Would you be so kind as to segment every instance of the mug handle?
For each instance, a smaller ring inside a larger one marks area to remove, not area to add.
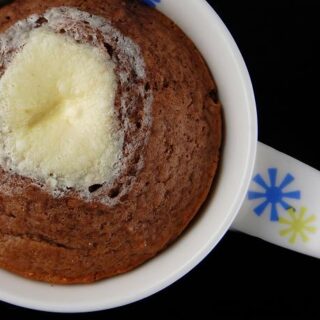
[[[302,253],[320,258],[320,172],[301,162],[270,147],[258,142],[256,162],[252,179],[246,197],[238,214],[231,227],[231,230],[239,231],[262,239],[277,245]]]

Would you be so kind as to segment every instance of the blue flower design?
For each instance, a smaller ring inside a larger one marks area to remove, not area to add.
[[[275,168],[269,168],[268,170],[269,184],[264,180],[260,174],[257,174],[253,179],[254,182],[264,189],[264,192],[248,191],[248,199],[251,200],[260,199],[264,199],[259,205],[254,208],[255,215],[261,216],[268,206],[271,205],[270,216],[270,221],[279,221],[279,215],[277,207],[278,203],[283,209],[287,210],[293,206],[284,201],[285,198],[294,199],[300,199],[301,195],[300,191],[296,191],[284,192],[284,190],[289,184],[293,182],[294,178],[291,174],[287,174],[280,183],[281,184],[277,185],[277,178],[278,170]]]
[[[140,1],[151,7],[156,7],[157,4],[161,2],[161,0],[142,0]]]

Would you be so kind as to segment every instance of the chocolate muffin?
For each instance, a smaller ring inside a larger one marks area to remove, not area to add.
[[[0,9],[0,267],[29,278],[54,283],[86,283],[124,273],[140,265],[164,249],[179,236],[199,210],[207,196],[217,169],[221,139],[221,106],[217,98],[217,88],[202,56],[187,36],[171,21],[159,12],[136,1],[102,0],[18,0]]]

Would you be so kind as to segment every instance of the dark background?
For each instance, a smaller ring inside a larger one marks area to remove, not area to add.
[[[0,302],[0,319],[5,313],[10,318],[24,318],[28,316],[33,319],[116,319],[120,317],[136,318],[144,316],[150,318],[157,316],[181,319],[193,313],[199,318],[220,318],[233,315],[260,318],[264,316],[295,316],[309,318],[320,315],[318,292],[320,285],[320,260],[285,250],[246,235],[229,232],[208,257],[185,277],[161,292],[134,304],[112,310],[90,314],[66,315],[51,314],[27,310]],[[259,140],[304,162],[320,170],[320,155],[317,148],[320,135],[320,127],[318,123],[319,93],[318,63],[319,52],[316,47],[319,43],[319,19],[316,1],[262,0],[251,1],[211,0],[210,2],[232,33],[246,61],[252,80],[256,96],[259,120]]]

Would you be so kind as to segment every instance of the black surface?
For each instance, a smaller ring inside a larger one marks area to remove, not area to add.
[[[255,320],[269,315],[296,316],[320,316],[317,289],[320,285],[320,261],[316,259],[285,250],[245,235],[229,232],[209,256],[192,271],[182,279],[161,292],[138,303],[112,310],[90,314],[66,315],[48,314],[27,310],[0,302],[0,319],[6,312],[9,317],[26,317],[52,319],[115,319],[121,317],[132,318],[145,316],[152,319],[156,315],[166,317],[184,318],[194,312],[201,318],[222,318],[222,315],[254,316]],[[319,23],[317,1],[290,1],[286,0],[260,1],[247,1],[215,0],[210,1],[233,35],[241,50],[251,75],[256,95],[259,118],[259,140],[286,153],[320,170],[320,155],[317,149],[320,135],[318,121],[319,93],[318,66],[319,53],[316,46],[319,41]]]

